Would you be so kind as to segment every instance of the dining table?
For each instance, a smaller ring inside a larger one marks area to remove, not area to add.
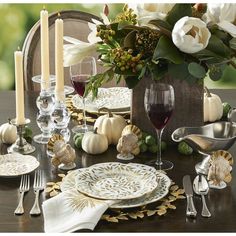
[[[156,215],[135,219],[124,220],[117,223],[100,220],[96,226],[93,232],[197,232],[236,232],[236,169],[233,165],[232,174],[232,181],[223,189],[210,189],[206,197],[206,201],[212,217],[206,218],[201,216],[201,212],[202,206],[201,197],[194,194],[194,202],[198,213],[196,218],[191,218],[186,216],[186,199],[179,199],[175,202],[176,210],[170,210],[164,215],[160,216]],[[29,213],[33,205],[35,197],[33,186],[34,172],[30,172],[31,184],[30,191],[25,195],[24,202],[25,213],[22,215],[15,215],[14,211],[17,206],[20,197],[19,188],[21,177],[0,177],[0,232],[44,232],[44,221],[43,214],[36,216],[31,216]],[[195,164],[203,160],[203,156],[195,152],[191,155],[183,155],[178,152],[176,142],[168,145],[167,150],[163,152],[163,158],[172,161],[174,165],[173,169],[166,172],[169,177],[173,181],[181,188],[183,188],[183,176],[190,175],[192,182],[196,175]],[[47,156],[47,146],[31,142],[36,148],[35,152],[31,154],[36,157],[41,165],[37,168],[43,170],[43,183],[60,181],[61,179],[58,174],[67,172],[54,167],[51,163],[51,157]],[[76,149],[76,168],[88,167],[96,163],[111,162],[120,162],[127,163],[127,161],[118,160],[116,147],[111,145],[105,153],[97,155],[90,155],[80,150]],[[6,123],[8,118],[15,118],[15,91],[0,91],[0,124]],[[32,129],[34,135],[40,133],[36,120],[38,110],[36,106],[36,99],[39,93],[31,91],[25,91],[25,116],[31,120],[29,125]],[[236,89],[212,89],[210,91],[220,96],[223,102],[229,102],[232,107],[236,107]],[[156,158],[156,154],[145,152],[134,158],[131,162],[140,163],[144,164]],[[47,200],[48,196],[45,191],[40,193],[40,203]],[[1,154],[7,154],[7,145],[0,143]],[[233,157],[236,156],[236,145],[234,144],[229,150]],[[76,123],[72,120],[68,126],[73,127]],[[69,143],[74,147],[72,136]],[[91,232],[85,229],[78,232]]]

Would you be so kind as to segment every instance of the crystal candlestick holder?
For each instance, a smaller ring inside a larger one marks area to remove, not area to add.
[[[36,120],[38,126],[42,132],[42,133],[37,135],[33,138],[36,143],[45,144],[47,144],[51,136],[51,131],[53,130],[54,126],[51,116],[52,113],[54,109],[54,98],[52,94],[49,89],[41,89],[40,95],[38,97],[36,101],[36,104],[39,110]],[[50,88],[50,86],[47,87]]]
[[[18,137],[15,143],[13,144],[7,149],[8,153],[13,153],[28,154],[33,153],[35,151],[35,147],[27,142],[23,137],[25,130],[25,126],[29,124],[30,122],[30,120],[29,119],[25,119],[25,124],[21,124],[19,125],[17,124],[15,119],[14,119],[10,121],[12,122],[11,123],[16,126],[17,130]]]
[[[65,142],[68,142],[71,134],[69,128],[68,130],[68,125],[70,120],[70,116],[64,102],[64,100],[56,100],[54,110],[52,114],[52,119],[54,123],[54,127],[53,134],[58,134],[62,135]]]

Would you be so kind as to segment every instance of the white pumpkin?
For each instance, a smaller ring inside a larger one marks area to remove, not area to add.
[[[108,140],[108,144],[112,144],[117,145],[118,141],[121,136],[122,131],[126,125],[126,121],[125,120],[122,116],[118,115],[112,114],[110,110],[106,108],[103,108],[99,110],[104,110],[108,112],[108,113],[97,118],[97,119],[94,125],[95,129],[97,126],[98,130],[98,133],[106,135]]]
[[[8,123],[5,123],[0,126],[0,138],[3,143],[8,144],[12,144],[16,141],[17,137],[17,131],[16,126],[12,125],[9,121]]]
[[[107,135],[97,133],[97,128],[95,128],[94,132],[90,131],[85,133],[82,140],[82,149],[86,152],[90,154],[99,154],[105,152],[108,148],[108,140],[106,136]]]
[[[219,96],[215,94],[209,92],[209,91],[205,86],[204,101],[204,122],[213,122],[218,120],[222,118],[223,113],[223,109],[222,102]]]

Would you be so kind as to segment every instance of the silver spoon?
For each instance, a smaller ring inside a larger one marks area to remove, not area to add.
[[[208,183],[205,177],[201,175],[197,175],[194,180],[193,183],[193,188],[195,193],[199,195],[201,195],[202,201],[203,206],[202,209],[201,215],[204,217],[211,217],[211,214],[207,207],[204,194],[205,196],[208,193],[209,189]]]

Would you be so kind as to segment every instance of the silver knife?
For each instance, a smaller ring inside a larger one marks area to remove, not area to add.
[[[193,198],[193,192],[191,179],[189,175],[185,175],[183,178],[183,185],[187,199],[187,204],[186,215],[192,217],[196,217],[197,213],[196,209],[194,205]]]

